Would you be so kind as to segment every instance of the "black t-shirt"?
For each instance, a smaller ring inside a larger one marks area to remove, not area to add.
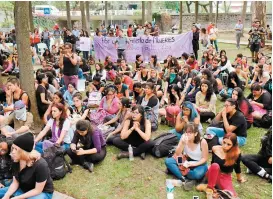
[[[23,192],[27,192],[35,188],[36,182],[39,183],[46,181],[45,187],[41,192],[52,193],[54,192],[53,182],[51,176],[50,178],[50,173],[48,165],[46,161],[42,158],[41,157],[38,161],[34,162],[32,166],[30,167],[26,167],[22,170],[20,172],[20,164],[18,163],[13,163],[12,168],[12,172],[16,179],[19,183],[19,187]]]
[[[65,57],[63,59],[63,74],[67,76],[71,76],[78,75],[79,66],[77,64],[76,66],[72,64],[72,63],[69,58]],[[75,55],[72,55],[72,59],[73,57]]]
[[[38,85],[36,92],[36,96],[38,109],[40,116],[42,116],[44,114],[48,107],[48,104],[46,104],[42,103],[41,96],[42,93],[46,94],[45,95],[45,100],[48,101],[48,93],[46,89],[46,87],[45,89],[42,85]]]
[[[238,127],[232,132],[234,133],[238,136],[243,137],[247,137],[247,125],[244,115],[240,111],[236,111],[234,115],[231,118],[227,117],[227,118],[229,125],[232,125]]]
[[[258,103],[260,103],[264,105],[264,109],[269,110],[273,109],[272,108],[272,98],[271,94],[267,91],[266,91],[257,99],[255,101],[252,92],[248,97],[248,99],[251,99]]]
[[[141,144],[145,142],[145,140],[141,137],[137,131],[133,130],[131,134],[129,135],[127,139],[123,140],[126,142],[130,144],[135,147],[137,147]],[[140,130],[144,132],[145,134],[145,129],[144,125],[141,124],[140,126]],[[133,128],[133,121],[131,121],[130,123],[129,130],[132,126]]]
[[[184,89],[189,78],[193,78],[193,74],[191,72],[187,74],[182,74],[181,79],[181,88],[182,86],[181,90],[183,90]]]
[[[159,78],[155,79],[151,78],[146,81],[149,82],[150,82],[156,85],[156,86],[160,86],[159,89],[160,90],[162,90],[162,79]]]

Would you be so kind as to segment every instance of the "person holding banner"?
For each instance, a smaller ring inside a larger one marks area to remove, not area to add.
[[[117,50],[118,58],[122,58],[126,60],[126,54],[125,50],[129,47],[129,39],[123,35],[123,31],[121,28],[119,31],[119,35],[116,40],[115,42],[115,46]]]

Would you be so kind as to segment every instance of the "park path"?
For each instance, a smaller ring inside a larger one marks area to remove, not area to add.
[[[76,199],[72,197],[71,197],[59,192],[55,191],[54,190],[53,197],[52,199]]]

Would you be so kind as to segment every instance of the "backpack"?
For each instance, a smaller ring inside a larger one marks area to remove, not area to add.
[[[177,105],[169,105],[171,106],[167,106],[166,109],[166,119],[168,122],[169,126],[170,126],[174,127],[175,125],[177,116],[180,112],[181,111],[179,106]]]
[[[224,190],[216,189],[216,193],[215,193],[213,198],[218,199],[232,199],[234,198],[232,193],[228,190]]]
[[[258,127],[265,128],[269,128],[272,124],[272,110],[269,111],[261,117],[263,118],[259,120],[254,119],[253,126]]]
[[[64,157],[65,155],[65,150],[61,147],[51,146],[53,147],[47,148],[48,149],[44,150],[44,154],[42,156],[46,161],[50,170],[50,174],[52,179],[54,180],[58,180],[64,178],[67,173],[72,173],[72,170],[70,166]]]
[[[169,152],[177,145],[179,141],[176,135],[172,133],[165,133],[157,137],[153,140],[155,144],[152,150],[152,155],[158,158],[159,158],[163,157],[168,156]]]
[[[272,125],[268,130],[266,134],[261,138],[261,148],[258,154],[262,155],[264,157],[271,157],[272,155]]]
[[[92,108],[96,108],[99,107],[100,101],[101,103],[102,96],[100,92],[96,91],[91,91],[93,92],[89,93],[88,103],[88,107]]]
[[[218,136],[213,135],[209,134],[205,134],[207,135],[204,135],[204,139],[207,141],[209,152],[211,152],[213,147],[214,146],[219,145],[218,138]]]
[[[155,114],[152,108],[147,106],[146,105],[145,110],[146,119],[150,121],[151,123],[151,129],[152,131],[156,131],[158,128],[158,119]]]

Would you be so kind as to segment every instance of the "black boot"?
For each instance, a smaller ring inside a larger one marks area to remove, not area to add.
[[[84,168],[88,170],[88,171],[92,173],[94,169],[94,164],[89,162],[84,162],[83,165]]]
[[[120,152],[117,156],[117,158],[118,160],[124,158],[129,158],[129,152]]]

